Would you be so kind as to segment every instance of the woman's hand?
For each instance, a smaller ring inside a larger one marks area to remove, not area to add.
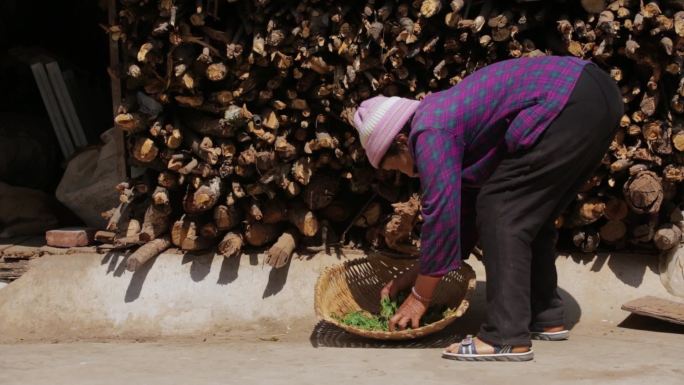
[[[415,272],[413,269],[405,275],[409,275],[414,282],[413,289],[410,294],[394,315],[388,322],[388,327],[390,331],[403,330],[410,324],[412,328],[418,328],[420,324],[420,320],[427,310],[435,290],[442,277],[440,276],[435,277],[418,274],[418,267],[416,266]],[[393,287],[388,285],[396,285],[397,291],[401,290],[398,283],[394,284],[390,283],[386,285],[388,296]],[[397,280],[401,279],[401,285],[405,284],[404,279],[409,279],[403,275]],[[414,295],[414,289],[418,296]]]
[[[414,283],[418,275],[419,269],[418,264],[415,264],[412,268],[400,276],[388,282],[381,290],[380,295],[381,300],[386,297],[395,298],[397,294],[402,291],[411,287]]]
[[[412,294],[411,293],[403,303],[392,318],[388,321],[388,327],[390,332],[394,332],[396,330],[405,330],[409,323],[412,328],[418,328],[420,324],[420,320],[425,313],[428,307],[428,303],[423,303]]]

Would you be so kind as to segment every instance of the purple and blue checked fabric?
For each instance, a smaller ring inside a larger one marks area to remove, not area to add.
[[[440,276],[460,267],[462,250],[470,253],[477,239],[475,224],[475,201],[478,189],[488,178],[505,155],[529,148],[564,107],[584,66],[590,62],[571,57],[546,56],[505,60],[480,69],[449,89],[428,95],[420,104],[412,120],[409,141],[420,179],[422,191],[422,215],[420,273],[432,276]]]

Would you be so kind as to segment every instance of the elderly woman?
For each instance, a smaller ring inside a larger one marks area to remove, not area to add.
[[[469,337],[445,350],[442,356],[459,360],[492,360],[523,361],[532,359],[531,339],[561,340],[569,337],[564,325],[563,304],[558,294],[555,261],[556,230],[553,221],[572,200],[578,187],[590,177],[607,150],[623,113],[623,104],[618,88],[610,77],[594,64],[574,58],[549,56],[506,60],[480,69],[449,89],[428,95],[421,101],[392,97],[377,96],[363,102],[353,118],[369,162],[375,167],[419,177],[422,191],[422,209],[421,256],[415,270],[388,283],[380,294],[393,296],[399,291],[411,287],[411,293],[390,321],[390,330],[417,327],[442,276],[459,267],[463,258],[468,257],[479,236],[486,272],[487,317],[476,338]]]

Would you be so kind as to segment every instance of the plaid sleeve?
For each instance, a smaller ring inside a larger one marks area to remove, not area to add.
[[[421,254],[419,263],[421,274],[432,276],[440,276],[458,268],[461,261],[460,238],[461,204],[461,175],[463,146],[459,144],[460,137],[447,130],[433,129],[425,129],[416,133],[414,139],[414,147],[415,163],[419,173],[422,192],[422,210],[423,224],[421,230]]]

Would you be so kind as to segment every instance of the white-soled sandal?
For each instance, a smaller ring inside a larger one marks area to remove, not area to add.
[[[464,339],[462,340],[456,353],[445,351],[442,352],[442,357],[444,358],[462,361],[504,361],[515,362],[530,361],[535,357],[532,348],[525,352],[517,353],[512,351],[513,347],[509,345],[498,346],[492,345],[495,353],[483,354],[477,352],[471,335],[469,335]]]
[[[569,330],[563,330],[555,332],[533,331],[530,334],[531,339],[537,340],[550,341],[558,341],[567,340],[569,337]]]

